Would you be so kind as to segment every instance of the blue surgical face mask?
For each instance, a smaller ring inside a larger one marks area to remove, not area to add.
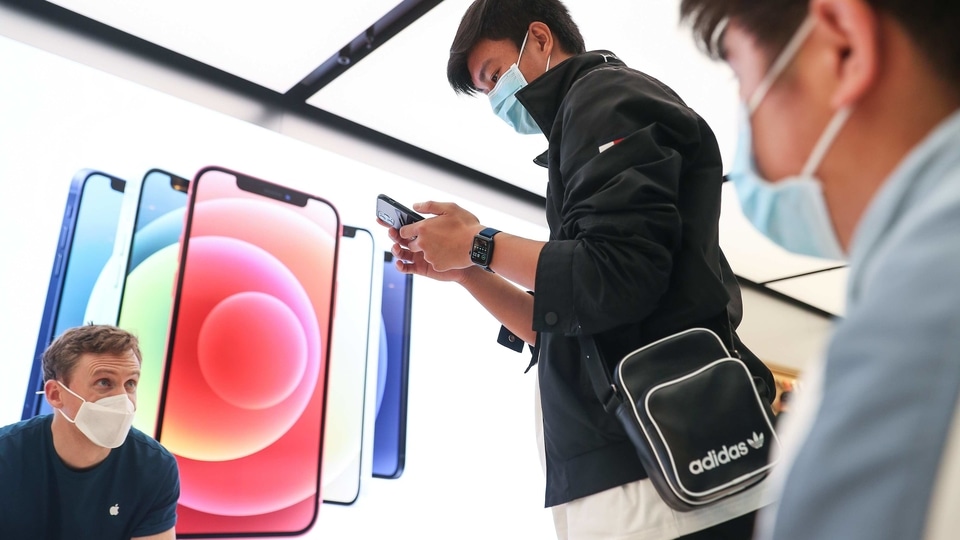
[[[825,129],[800,173],[774,182],[764,179],[757,170],[752,150],[750,118],[778,76],[793,58],[812,29],[812,22],[809,18],[801,26],[775,62],[741,112],[738,149],[728,177],[733,181],[743,213],[758,230],[775,243],[791,252],[823,258],[842,260],[845,255],[837,237],[824,198],[822,186],[815,173],[830,146],[850,114],[851,108],[839,109]]]
[[[539,127],[530,114],[516,98],[516,92],[526,86],[527,82],[520,71],[518,65],[530,33],[528,33],[523,40],[517,62],[501,75],[494,87],[488,94],[491,105],[495,114],[520,134],[537,134],[542,133]],[[549,69],[550,57],[548,57],[545,71]]]

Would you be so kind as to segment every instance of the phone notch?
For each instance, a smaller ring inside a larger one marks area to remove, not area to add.
[[[280,201],[300,207],[306,207],[307,203],[309,197],[305,194],[295,190],[236,173],[237,187],[242,190],[258,194]]]

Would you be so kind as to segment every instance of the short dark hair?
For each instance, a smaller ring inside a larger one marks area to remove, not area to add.
[[[699,46],[714,58],[721,58],[723,54],[718,39],[726,21],[733,20],[756,39],[759,47],[767,52],[771,59],[781,50],[808,13],[809,0],[681,0],[681,19],[689,23]],[[960,26],[960,0],[864,0],[878,11],[887,14],[898,22],[941,77],[955,88],[960,87],[960,41],[957,37],[957,30]]]
[[[451,46],[447,69],[448,81],[456,93],[474,94],[479,91],[474,85],[467,64],[468,55],[478,42],[485,39],[496,41],[507,39],[513,41],[519,50],[531,22],[542,22],[549,27],[560,47],[565,53],[580,54],[586,51],[583,38],[565,6],[558,0],[476,0],[465,12]]]
[[[127,331],[111,325],[96,325],[91,324],[67,329],[43,352],[42,361],[44,381],[57,380],[67,383],[72,371],[83,354],[107,354],[121,356],[132,352],[137,359],[138,363],[142,363],[142,357],[137,337]]]

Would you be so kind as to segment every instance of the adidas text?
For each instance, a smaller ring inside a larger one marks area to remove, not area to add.
[[[692,474],[697,475],[714,469],[745,456],[749,453],[749,448],[758,449],[762,448],[764,444],[764,435],[754,432],[751,437],[745,441],[729,446],[724,445],[719,451],[714,450],[710,450],[705,457],[690,462],[688,468]]]

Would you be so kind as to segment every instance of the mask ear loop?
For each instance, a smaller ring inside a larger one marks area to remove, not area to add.
[[[749,115],[752,115],[760,104],[778,77],[793,59],[799,49],[810,34],[814,27],[815,23],[813,18],[807,17],[776,59],[767,73],[747,102]]]
[[[802,170],[801,175],[808,177],[813,175],[816,171],[833,141],[839,133],[852,112],[852,107],[845,107],[837,111],[837,112],[830,121],[820,138],[815,145],[807,161]]]
[[[55,381],[61,386],[60,387],[79,399],[80,399],[84,404],[88,402],[83,398],[71,390],[64,384],[58,380]],[[76,424],[76,419],[70,419],[63,411],[61,407],[56,410],[59,411],[64,418],[72,424]]]
[[[527,33],[526,33],[522,43],[516,64],[519,69],[519,64],[521,57],[522,59],[522,54],[525,48],[525,45],[528,39],[529,35],[529,29]]]
[[[516,64],[519,70],[519,64],[521,57],[522,59],[522,54],[525,48],[525,45],[530,35],[528,30],[525,36],[520,49],[520,54],[518,55],[518,59]],[[549,71],[551,62],[552,54],[548,56],[546,66],[544,72]]]
[[[56,382],[65,390],[72,395],[78,398],[79,399],[84,403],[88,401],[83,398],[70,389],[64,384],[58,380]]]

